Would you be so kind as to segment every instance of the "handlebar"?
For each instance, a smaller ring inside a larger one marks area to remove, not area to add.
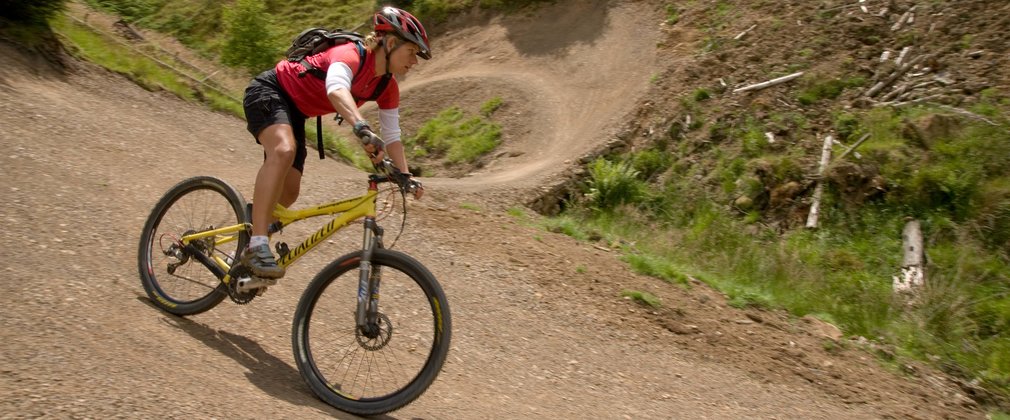
[[[400,171],[388,157],[373,165],[377,173],[370,176],[370,180],[377,182],[392,182],[397,184],[403,194],[415,194],[417,190],[423,188],[421,182],[413,179],[411,174]]]

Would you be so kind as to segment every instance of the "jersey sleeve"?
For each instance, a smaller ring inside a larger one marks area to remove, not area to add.
[[[327,95],[341,88],[351,90],[351,82],[353,77],[351,69],[344,63],[339,61],[331,64],[327,72],[326,81],[325,83]]]
[[[360,66],[361,62],[357,47],[351,42],[328,49],[323,53],[315,56],[321,58],[320,62],[312,64],[322,68],[329,69],[332,64],[340,62],[346,64],[351,71],[351,78],[356,76]]]

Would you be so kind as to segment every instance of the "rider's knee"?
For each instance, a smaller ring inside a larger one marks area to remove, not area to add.
[[[296,156],[295,146],[284,143],[280,143],[271,148],[266,148],[265,151],[267,156],[267,160],[276,160],[289,166],[294,160]]]

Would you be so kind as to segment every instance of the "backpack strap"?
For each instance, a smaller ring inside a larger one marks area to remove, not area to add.
[[[303,77],[306,72],[325,82],[326,77],[326,73],[310,64],[304,58],[300,62],[305,69],[304,71],[299,73],[299,77]],[[366,59],[367,52],[362,42],[358,41],[353,41],[358,51],[360,59],[358,68],[351,82],[352,88],[355,81],[360,74]],[[317,149],[320,159],[325,159],[325,153],[323,144],[321,116],[317,116]],[[385,76],[377,86],[374,92],[381,94],[381,88],[383,91],[388,81]],[[338,125],[343,121],[338,112],[336,118]],[[378,96],[373,93],[373,98],[368,100],[374,100]]]

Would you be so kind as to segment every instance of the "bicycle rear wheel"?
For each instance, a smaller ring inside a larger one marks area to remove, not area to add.
[[[450,313],[444,293],[431,273],[416,260],[400,252],[378,249],[372,253],[372,270],[381,269],[380,327],[377,337],[370,338],[358,331],[354,320],[361,251],[346,255],[331,263],[316,276],[302,295],[294,319],[292,337],[296,363],[303,378],[317,396],[325,402],[341,410],[358,415],[377,415],[398,409],[414,401],[429,387],[440,371],[449,349],[451,332]]]
[[[244,223],[247,219],[246,202],[240,193],[226,182],[213,177],[202,176],[184,180],[169,190],[154,207],[144,227],[139,246],[138,259],[140,277],[145,290],[153,303],[164,310],[177,315],[190,315],[207,311],[221,302],[227,295],[226,287],[215,274],[180,245],[180,238],[184,235]],[[248,234],[236,233],[234,237],[214,237],[192,243],[192,248],[210,258],[217,257],[231,261],[248,242]]]

